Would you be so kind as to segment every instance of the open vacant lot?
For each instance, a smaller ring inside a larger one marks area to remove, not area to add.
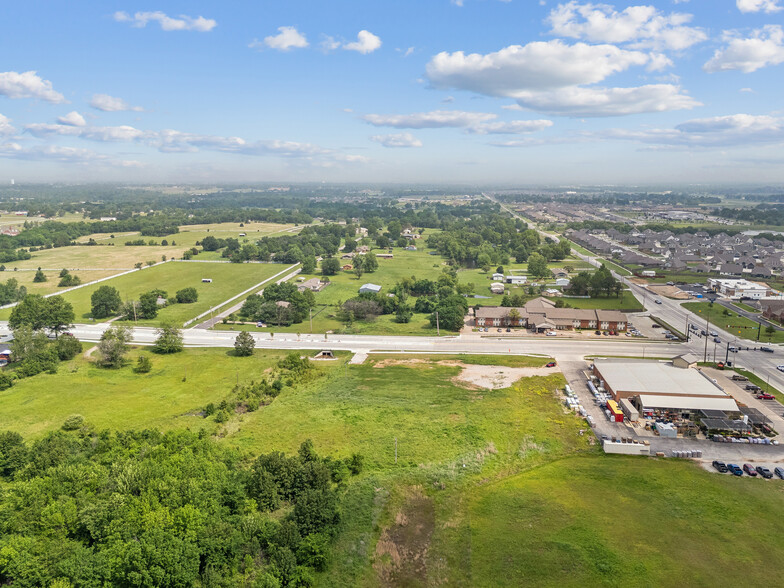
[[[118,370],[100,370],[81,357],[61,365],[58,375],[42,374],[20,382],[0,394],[0,426],[34,439],[76,413],[99,428],[189,427],[221,432],[221,441],[255,453],[278,450],[293,454],[304,439],[311,438],[320,454],[344,457],[356,452],[365,456],[365,473],[350,480],[341,495],[342,522],[326,570],[316,582],[328,586],[428,585],[487,586],[645,586],[665,584],[675,577],[684,585],[763,584],[784,565],[779,519],[784,500],[780,482],[718,476],[685,461],[604,456],[594,445],[583,421],[563,408],[559,391],[565,381],[556,369],[546,376],[534,375],[546,358],[456,355],[371,355],[364,364],[345,366],[346,358],[318,363],[318,375],[295,388],[286,387],[273,403],[252,413],[236,414],[223,426],[198,414],[205,404],[225,397],[239,377],[240,384],[259,378],[283,356],[283,352],[257,352],[252,358],[231,357],[225,350],[191,349],[173,356],[153,356],[153,371],[146,375],[134,374],[129,366]],[[460,374],[511,370],[521,378],[508,387],[493,390],[484,379],[467,381]]]
[[[714,475],[684,461],[599,456],[560,460],[498,482],[472,489],[465,514],[470,520],[469,576],[485,586],[518,586],[522,577],[527,585],[550,586],[645,586],[669,584],[674,577],[683,586],[765,584],[784,567],[784,550],[781,546],[780,510],[784,507],[784,494],[779,483]],[[753,533],[737,532],[750,521],[754,521]]]
[[[285,356],[285,352],[267,352],[250,357],[232,357],[223,349],[191,349],[176,355],[154,355],[143,349],[129,353],[127,366],[117,370],[99,368],[82,356],[60,365],[57,375],[43,374],[17,381],[13,387],[0,392],[0,430],[15,430],[27,437],[35,437],[47,431],[58,429],[70,414],[80,414],[99,429],[107,428],[118,430],[156,427],[164,430],[177,427],[204,427],[206,422],[198,413],[208,402],[219,401],[228,394],[237,381],[246,383],[261,376],[265,370]],[[142,351],[152,358],[153,368],[149,374],[135,374],[131,365]]]

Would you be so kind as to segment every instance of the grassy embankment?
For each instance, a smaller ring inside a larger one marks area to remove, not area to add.
[[[784,343],[784,331],[776,331],[771,335],[767,333],[764,327],[759,331],[759,323],[739,315],[718,304],[711,304],[707,302],[688,302],[683,304],[683,308],[695,313],[700,320],[698,325],[701,329],[705,328],[705,320],[739,338],[756,341],[759,332],[759,342]]]

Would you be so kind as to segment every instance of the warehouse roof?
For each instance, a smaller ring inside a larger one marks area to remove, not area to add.
[[[663,395],[639,395],[641,405],[647,409],[701,410],[720,410],[730,412],[739,412],[738,407],[734,400],[728,396],[710,398],[708,397],[690,397]]]
[[[727,396],[724,392],[698,371],[694,369],[681,369],[663,363],[650,361],[608,360],[596,360],[594,364],[603,378],[614,392],[627,392],[642,394],[718,397]]]

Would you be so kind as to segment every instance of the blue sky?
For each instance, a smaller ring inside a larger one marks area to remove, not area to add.
[[[171,182],[324,181],[541,184],[688,182],[784,182],[784,0],[663,0],[648,3],[515,0],[304,0],[237,2],[100,2],[28,0],[0,6],[0,181],[102,181]]]

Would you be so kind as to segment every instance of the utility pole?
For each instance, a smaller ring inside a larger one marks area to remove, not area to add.
[[[710,317],[706,316],[706,329],[705,336],[704,353],[704,357],[703,361],[707,364],[707,349],[708,339],[710,331],[709,326],[709,318]]]
[[[760,341],[761,329],[761,325],[762,325],[761,321],[759,322],[758,323],[758,330],[757,339],[758,343]]]
[[[439,316],[437,309],[435,312],[436,316],[437,330],[437,336],[440,336]]]
[[[312,321],[312,308],[313,307],[309,308],[310,320],[310,332],[312,335],[313,330]]]

